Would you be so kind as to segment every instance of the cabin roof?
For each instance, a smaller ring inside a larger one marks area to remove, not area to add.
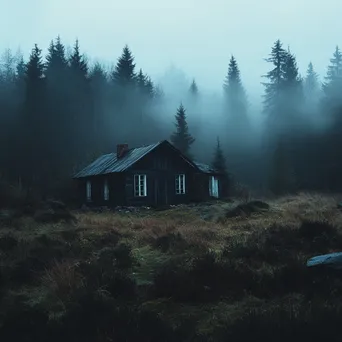
[[[211,166],[200,162],[194,161],[194,162],[201,172],[202,171],[203,173],[214,174],[218,174],[221,173],[217,170],[211,167]]]
[[[102,175],[114,173],[124,172],[149,153],[151,152],[159,146],[163,144],[167,144],[168,145],[179,152],[181,158],[187,162],[191,166],[199,171],[197,164],[193,162],[185,156],[166,140],[149,145],[133,148],[128,150],[123,157],[117,158],[117,153],[111,153],[103,155],[98,158],[75,175],[74,178],[79,178]]]

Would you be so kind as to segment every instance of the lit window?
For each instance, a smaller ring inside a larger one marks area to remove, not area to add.
[[[185,194],[185,175],[183,174],[179,174],[181,175],[176,175],[175,183],[176,189],[176,194]]]
[[[134,193],[135,197],[142,197],[147,196],[147,179],[146,175],[135,175],[134,178]]]
[[[213,176],[210,176],[209,181],[209,194],[210,196],[218,198],[219,196],[218,181],[217,177]]]
[[[106,178],[104,181],[104,200],[107,201],[109,200],[109,188],[108,181]]]
[[[92,196],[91,192],[92,194],[91,182],[92,181],[88,180],[86,182],[86,198],[88,202],[91,201],[91,194]]]

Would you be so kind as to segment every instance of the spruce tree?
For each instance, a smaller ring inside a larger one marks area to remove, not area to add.
[[[241,129],[247,128],[247,111],[248,103],[246,93],[241,81],[240,70],[237,62],[234,56],[232,55],[229,63],[228,72],[223,85],[225,102],[225,106],[229,120],[229,125],[233,131],[239,130],[239,134]]]
[[[273,65],[273,69],[263,76],[268,79],[268,82],[264,82],[262,83],[265,87],[264,102],[263,100],[264,108],[264,112],[273,116],[278,114],[282,104],[281,100],[284,71],[284,65],[286,61],[287,57],[287,53],[284,49],[280,40],[277,40],[272,48],[269,58],[266,58],[265,61]]]
[[[189,157],[191,157],[190,152],[191,145],[195,142],[195,140],[189,132],[189,130],[186,117],[186,111],[182,103],[180,105],[175,116],[176,120],[175,127],[176,125],[176,130],[171,136],[171,140],[172,144],[184,154]]]
[[[308,65],[306,75],[304,82],[305,89],[305,93],[307,97],[314,97],[317,93],[319,89],[318,79],[318,75],[315,71],[312,63],[311,61]]]
[[[324,98],[326,107],[339,108],[342,104],[341,90],[342,86],[342,54],[338,46],[337,46],[333,55],[333,56],[330,60],[330,64],[328,68],[327,74],[325,78],[325,83],[323,84]]]
[[[109,103],[108,96],[108,82],[107,75],[104,69],[100,63],[96,62],[91,70],[89,75],[90,83],[92,104],[93,116],[93,124],[94,134],[96,138],[94,140],[94,144],[96,144],[96,150],[103,151],[109,148],[109,144],[106,139],[107,134],[112,134],[112,131],[108,129],[106,122],[106,108]]]
[[[290,156],[287,147],[287,143],[283,143],[282,138],[279,138],[274,151],[271,162],[272,162],[270,178],[270,182],[269,186],[272,193],[278,196],[288,193],[293,192],[295,184],[293,168],[291,166]]]
[[[65,52],[65,48],[61,41],[59,35],[56,39],[56,42],[53,41],[52,40],[48,49],[48,54],[46,57],[46,77],[52,81],[56,81],[63,80],[64,74],[62,74],[66,72],[68,65],[68,63]]]
[[[224,158],[223,150],[222,150],[219,137],[217,137],[217,142],[214,154],[214,159],[213,157],[212,165],[213,169],[214,169],[220,172],[220,173],[227,174],[226,161],[225,156]]]
[[[152,99],[154,96],[154,86],[152,81],[150,77],[143,73],[142,69],[140,69],[136,77],[136,83],[139,93],[148,99]]]
[[[124,87],[129,86],[133,86],[136,80],[135,67],[134,58],[131,51],[127,45],[123,49],[122,54],[119,59],[112,74],[112,79],[115,85]]]
[[[303,107],[304,98],[303,89],[303,85],[302,80],[299,73],[295,56],[288,50],[285,56],[283,67],[283,74],[281,90],[281,101],[282,111],[285,115],[284,120],[287,121],[292,119],[294,124],[299,118],[299,115]]]
[[[197,98],[199,92],[197,84],[195,80],[194,78],[190,86],[189,91],[191,97],[193,98]]]
[[[84,55],[80,53],[80,51],[79,42],[77,38],[73,48],[73,52],[69,59],[69,63],[71,71],[72,72],[74,77],[80,77],[78,78],[83,79],[87,78],[88,74],[88,65]]]
[[[70,118],[68,130],[70,139],[73,139],[74,143],[72,145],[72,149],[69,154],[71,163],[79,164],[81,156],[86,155],[91,150],[96,138],[94,132],[94,112],[92,108],[92,103],[88,63],[85,55],[81,53],[78,39],[76,40],[73,49],[72,53],[69,58],[69,79],[67,84],[69,92],[70,100],[68,104]],[[80,135],[84,137],[83,142],[78,139],[74,139],[75,135]]]
[[[342,98],[341,94],[342,84],[342,54],[338,46],[335,49],[333,56],[330,60],[330,62],[323,86],[323,95],[321,105],[321,109],[322,113],[325,117],[329,118],[330,126],[326,137],[327,143],[326,147],[325,168],[327,171],[328,184],[331,190],[335,191],[342,188],[341,174],[342,170],[342,153],[340,147],[342,143]]]
[[[35,44],[26,67],[25,80],[26,91],[25,96],[23,124],[22,155],[22,168],[24,183],[28,188],[34,185],[41,186],[44,184],[44,174],[45,170],[43,163],[48,161],[49,154],[47,152],[48,147],[46,131],[41,127],[47,127],[48,118],[46,115],[44,99],[46,99],[45,92],[44,65],[42,58],[41,49]]]

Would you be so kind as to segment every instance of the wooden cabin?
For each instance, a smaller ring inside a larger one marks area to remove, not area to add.
[[[213,198],[219,198],[225,195],[223,187],[225,176],[214,170],[205,164],[194,162],[184,155],[169,142],[165,140],[155,144],[129,149],[127,144],[121,144],[117,146],[117,152],[103,155],[79,172],[74,177],[78,184],[80,202],[92,206],[150,206],[154,207],[175,204],[203,201]]]

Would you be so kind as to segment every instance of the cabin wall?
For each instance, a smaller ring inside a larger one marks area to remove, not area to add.
[[[78,184],[79,200],[81,204],[85,204],[88,206],[114,206],[125,205],[126,201],[125,194],[125,174],[121,173],[105,175],[83,178],[78,180]],[[87,180],[91,180],[91,185],[92,193],[91,200],[92,201],[88,202],[86,196],[86,184]],[[109,194],[109,199],[107,200],[104,199],[104,184],[106,178],[108,180]]]
[[[127,202],[131,205],[143,205],[154,206],[187,203],[191,201],[193,196],[193,183],[194,169],[187,162],[180,158],[178,154],[168,148],[160,148],[148,155],[136,164],[127,172],[126,189]],[[134,197],[134,174],[146,174],[147,178],[147,197]],[[176,175],[185,173],[185,194],[176,194]]]

